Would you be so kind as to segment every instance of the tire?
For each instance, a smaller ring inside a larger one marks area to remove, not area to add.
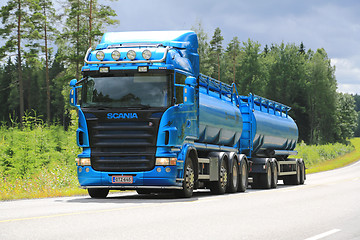
[[[88,194],[89,194],[91,198],[99,199],[103,199],[106,198],[109,192],[109,189],[95,188],[88,188],[87,191],[88,189]]]
[[[188,198],[192,197],[193,193],[194,186],[195,182],[195,173],[192,160],[191,158],[187,158],[186,160],[184,172],[183,189],[179,190],[176,191],[175,194],[177,197],[184,198]]]
[[[301,162],[300,165],[300,180],[299,184],[302,184],[300,185],[304,184],[306,177],[306,171],[304,162]]]
[[[247,164],[245,160],[242,160],[240,164],[239,184],[238,188],[238,192],[245,192],[247,188],[248,184],[248,169]]]
[[[215,182],[211,182],[210,188],[211,192],[211,193],[221,195],[219,194],[224,194],[226,190],[228,182],[228,171],[225,160],[222,160],[219,170],[219,180]]]
[[[268,163],[270,162],[266,163],[266,172],[258,175],[259,187],[263,189],[269,189],[271,188],[272,176],[272,171],[270,163]]]
[[[301,172],[300,167],[301,163],[297,162],[296,165],[296,174],[289,176],[284,177],[283,180],[285,185],[299,185],[301,180],[301,175],[300,170]]]
[[[278,168],[276,162],[273,162],[272,167],[272,173],[271,184],[271,188],[277,188],[278,180]]]
[[[239,185],[239,168],[238,163],[235,158],[232,163],[232,173],[230,175],[227,192],[232,193],[233,193],[237,192]]]

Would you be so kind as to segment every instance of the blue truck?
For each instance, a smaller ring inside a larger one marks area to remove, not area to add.
[[[245,96],[239,95],[235,84],[227,84],[199,73],[198,36],[192,31],[140,31],[138,32],[113,32],[105,33],[95,50],[89,49],[85,57],[81,80],[70,80],[70,104],[78,109],[77,145],[83,149],[76,160],[78,179],[81,187],[88,190],[89,195],[93,198],[105,198],[110,190],[132,189],[141,194],[146,194],[170,191],[179,197],[191,197],[195,189],[208,189],[215,194],[245,192],[249,183],[252,188],[276,188],[280,179],[286,184],[303,184],[305,180],[305,164],[302,159],[288,157],[296,154],[295,148],[298,137],[298,130],[294,121],[289,115],[289,106],[252,94]]]

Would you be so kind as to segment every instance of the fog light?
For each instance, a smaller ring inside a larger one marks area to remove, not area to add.
[[[146,49],[142,52],[142,54],[143,58],[147,60],[149,60],[151,58],[152,54],[150,50]]]
[[[136,52],[133,50],[129,50],[127,53],[127,58],[131,60],[134,60],[136,57]]]
[[[177,158],[156,158],[156,165],[160,165],[164,166],[171,165],[176,165]]]
[[[168,166],[165,170],[168,174],[171,170]]]
[[[98,51],[96,54],[96,58],[101,61],[104,60],[105,56],[104,52],[102,51]]]
[[[111,55],[114,60],[116,61],[120,59],[121,55],[119,51],[115,50],[114,50]]]

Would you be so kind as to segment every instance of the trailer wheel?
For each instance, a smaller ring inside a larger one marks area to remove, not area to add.
[[[247,164],[245,160],[242,160],[240,164],[240,170],[239,183],[238,192],[245,192],[247,188],[248,184],[248,171]]]
[[[91,198],[100,199],[106,198],[109,192],[109,189],[103,188],[105,189],[97,188],[88,188],[87,191],[88,189],[88,194],[89,194]]]
[[[192,197],[193,193],[194,186],[195,180],[195,173],[192,160],[191,158],[187,158],[186,160],[185,167],[183,185],[183,189],[181,190],[177,190],[175,193],[177,197],[185,198],[189,198]]]
[[[298,162],[296,162],[296,174],[288,176],[285,176],[283,179],[284,184],[287,185],[299,185],[300,183],[301,176],[300,163]]]
[[[234,159],[232,165],[232,174],[231,172],[229,181],[228,185],[228,189],[227,192],[232,193],[233,193],[237,192],[239,185],[239,169],[238,164],[236,160],[237,159]]]
[[[271,184],[271,188],[277,188],[278,178],[278,170],[276,162],[273,162],[272,167],[272,175]]]
[[[302,184],[300,185],[304,184],[306,176],[306,173],[305,166],[304,162],[301,162],[300,165],[300,180],[299,184]]]
[[[271,166],[269,162],[267,162],[266,165],[266,172],[258,175],[259,187],[265,189],[269,189],[271,188],[272,174]]]
[[[219,171],[219,180],[215,182],[211,182],[210,189],[213,194],[223,194],[225,193],[228,182],[228,171],[226,165],[226,161],[222,160],[221,165]]]

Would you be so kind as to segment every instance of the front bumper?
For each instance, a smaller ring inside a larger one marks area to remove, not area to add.
[[[177,166],[155,166],[154,170],[143,172],[104,172],[96,171],[90,166],[77,166],[78,179],[80,184],[80,188],[100,188],[123,189],[136,189],[140,188],[163,189],[182,189],[182,179],[177,178],[178,174],[179,174]],[[120,183],[112,183],[112,176],[116,175],[131,176],[133,177],[133,183],[129,184],[129,183],[124,184]]]

